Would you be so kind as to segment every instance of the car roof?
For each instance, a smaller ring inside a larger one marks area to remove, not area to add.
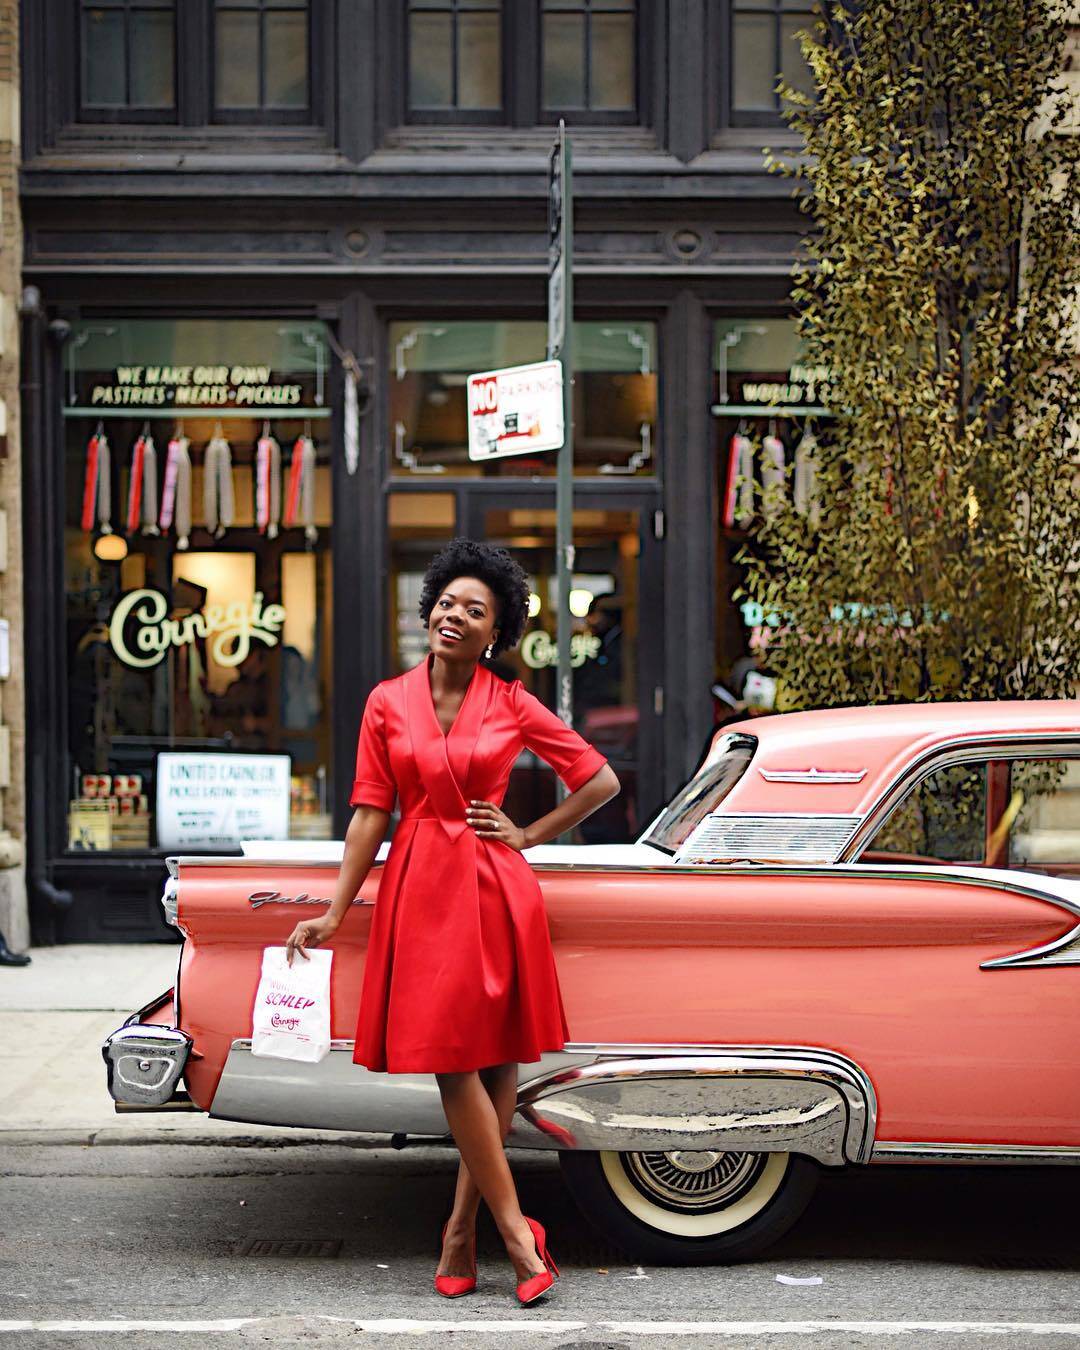
[[[750,767],[723,803],[724,813],[754,811],[862,814],[910,764],[938,748],[968,741],[979,743],[995,737],[1075,737],[1080,752],[1080,699],[1066,700],[1009,700],[894,704],[799,711],[744,719],[718,729],[717,738],[733,732],[753,735],[758,742]],[[770,781],[763,775],[811,770],[861,776],[847,783]]]

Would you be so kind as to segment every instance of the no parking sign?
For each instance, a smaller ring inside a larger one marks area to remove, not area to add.
[[[468,381],[469,433],[469,456],[471,460],[484,460],[503,456],[561,449],[564,439],[562,366],[558,360],[470,375]]]

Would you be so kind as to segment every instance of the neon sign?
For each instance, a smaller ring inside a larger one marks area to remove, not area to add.
[[[221,604],[212,604],[181,619],[168,617],[169,603],[164,593],[151,589],[140,589],[125,594],[114,609],[109,626],[110,645],[118,658],[127,665],[136,668],[153,667],[161,662],[170,648],[178,648],[194,643],[197,638],[210,639],[210,655],[217,664],[226,667],[238,667],[250,654],[252,640],[257,640],[269,647],[277,645],[286,615],[285,608],[277,603],[263,607],[263,593],[256,591],[249,602],[239,600]]]
[[[526,665],[534,670],[557,663],[557,646],[550,634],[539,628],[527,634],[521,642],[521,655]],[[601,637],[590,633],[576,633],[571,635],[570,650],[572,668],[581,666],[586,660],[597,656],[601,646]]]

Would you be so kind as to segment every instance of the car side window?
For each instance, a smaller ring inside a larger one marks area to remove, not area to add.
[[[859,857],[864,862],[915,861],[980,864],[985,858],[987,794],[987,767],[985,763],[949,764],[933,771],[919,782],[887,817]]]
[[[999,831],[1002,838],[1003,863],[1011,867],[1036,869],[1064,875],[1080,875],[1080,758],[1015,760],[1011,762],[1007,794]]]

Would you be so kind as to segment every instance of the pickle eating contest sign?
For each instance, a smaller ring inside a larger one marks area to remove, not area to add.
[[[156,827],[160,848],[236,849],[246,839],[288,839],[289,829],[290,787],[290,759],[289,755],[173,752],[160,752],[157,761]]]
[[[564,439],[562,366],[558,360],[474,374],[468,377],[468,409],[469,459],[476,461],[511,455],[561,449]]]

